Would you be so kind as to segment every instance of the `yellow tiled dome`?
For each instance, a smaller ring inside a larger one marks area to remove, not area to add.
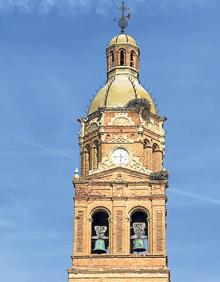
[[[120,34],[119,34],[112,39],[109,45],[110,46],[114,45],[115,44],[129,44],[135,46],[137,46],[137,44],[134,38],[126,34],[122,33]]]
[[[146,99],[152,107],[150,109],[151,113],[156,114],[156,108],[154,103],[150,95],[139,83],[137,78],[131,77],[127,75],[117,75],[115,78],[107,82],[107,83],[96,95],[90,106],[89,113],[90,114],[94,112],[100,108],[109,108],[126,107],[131,100],[138,99]]]

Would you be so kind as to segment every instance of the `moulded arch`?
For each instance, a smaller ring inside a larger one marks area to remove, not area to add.
[[[153,148],[153,152],[157,151],[158,149],[159,151],[159,147],[158,144],[154,143],[152,147]]]
[[[93,141],[91,146],[89,147],[94,148],[98,148],[99,144],[99,139],[98,141],[97,139]]]
[[[129,212],[129,218],[131,218],[131,217],[134,213],[139,211],[145,213],[147,216],[148,218],[150,215],[150,213],[148,209],[142,206],[135,206],[137,207],[133,207]]]
[[[107,208],[103,206],[100,206],[96,207],[90,211],[90,218],[91,218],[98,212],[103,212],[107,213],[107,214],[110,219],[111,214],[110,210]]]
[[[153,159],[152,161],[152,165],[153,171],[157,172],[162,170],[162,166],[163,152],[161,148],[160,148],[158,144],[154,143],[153,145],[152,152]]]
[[[149,139],[145,138],[143,141],[144,148],[145,147],[150,146],[151,145]]]
[[[121,50],[122,51],[126,53],[126,49],[121,47],[118,51],[120,55]]]
[[[90,152],[91,147],[90,144],[87,144],[85,147],[85,149],[88,151],[86,152]]]
[[[133,49],[132,48],[130,54],[133,54],[135,57],[137,55],[135,50]]]
[[[99,142],[98,138],[97,140],[96,138],[93,142],[93,145],[98,146]]]

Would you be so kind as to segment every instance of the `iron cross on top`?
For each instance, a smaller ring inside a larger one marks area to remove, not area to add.
[[[128,25],[128,21],[130,18],[130,13],[127,14],[129,15],[125,15],[125,13],[128,9],[129,10],[125,5],[125,1],[122,1],[122,4],[120,9],[122,13],[122,15],[118,22],[119,26],[121,29],[121,33],[124,33],[125,27],[126,29]]]

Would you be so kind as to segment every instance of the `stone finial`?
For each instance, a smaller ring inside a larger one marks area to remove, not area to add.
[[[74,174],[73,180],[76,181],[78,181],[80,176],[79,177],[79,172],[78,168],[76,168]]]

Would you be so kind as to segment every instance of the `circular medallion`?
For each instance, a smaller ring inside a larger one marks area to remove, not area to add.
[[[127,150],[122,148],[117,148],[119,149],[114,150],[112,154],[112,161],[116,164],[118,165],[123,164],[127,164],[128,162],[128,160],[129,154]]]

